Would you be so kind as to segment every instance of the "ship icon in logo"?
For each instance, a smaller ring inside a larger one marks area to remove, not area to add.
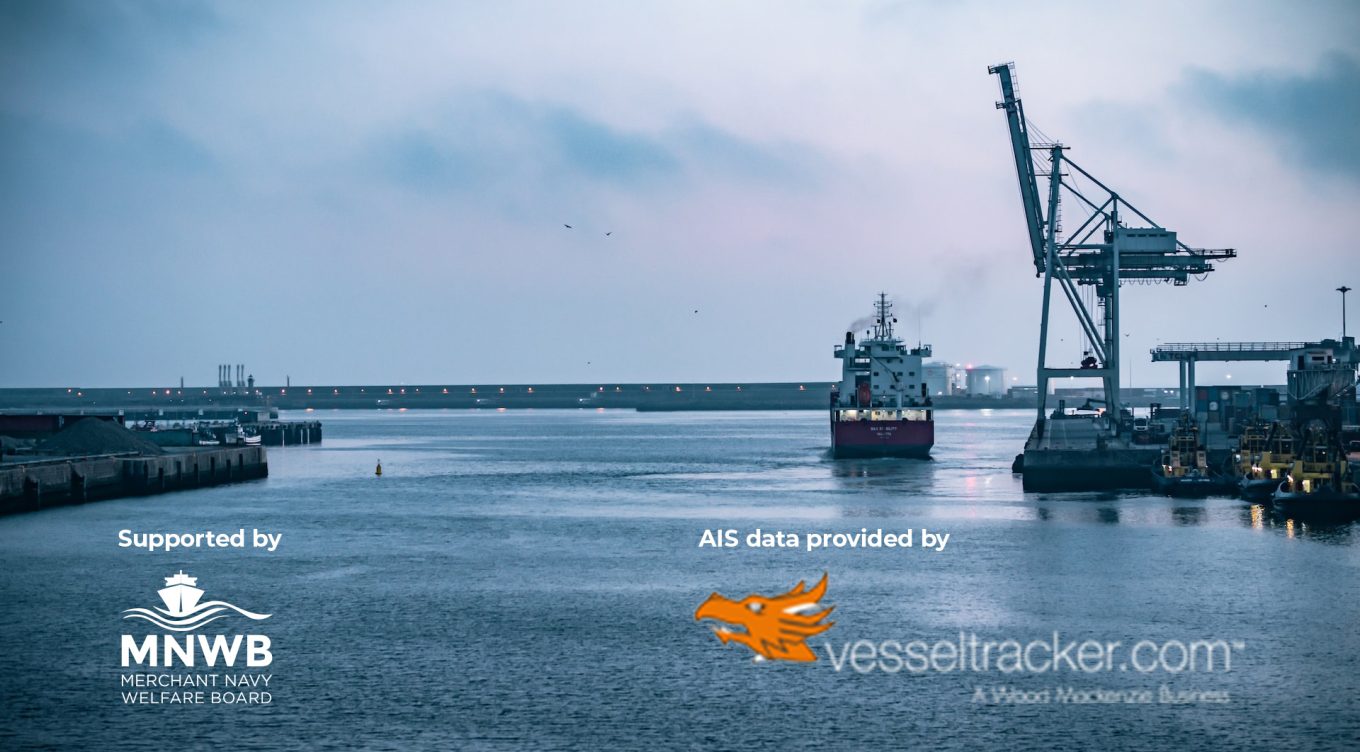
[[[197,579],[181,571],[165,579],[165,587],[157,591],[165,607],[127,609],[123,613],[123,619],[143,619],[167,630],[179,632],[192,631],[210,622],[236,614],[257,621],[269,618],[271,614],[262,614],[251,612],[224,601],[211,601],[199,603],[205,591],[197,587]]]
[[[172,616],[180,617],[190,613],[205,591],[196,587],[197,578],[188,576],[182,570],[175,575],[165,578],[166,587],[157,592]]]

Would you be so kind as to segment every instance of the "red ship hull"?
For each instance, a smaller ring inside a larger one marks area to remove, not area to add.
[[[934,420],[859,421],[835,421],[831,423],[833,456],[838,457],[928,457],[934,442]]]

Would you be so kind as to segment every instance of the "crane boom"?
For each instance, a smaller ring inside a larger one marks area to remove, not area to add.
[[[1006,111],[1018,180],[1026,218],[1036,274],[1041,274],[1045,267],[1045,232],[1036,175],[1030,150],[1030,142],[1021,102],[1016,95],[1013,77],[1013,64],[1008,63],[988,67],[989,73],[999,76],[1003,99],[995,106]]]
[[[1013,64],[988,66],[989,73],[998,77],[1003,98],[995,107],[1005,111],[1035,269],[1044,282],[1037,374],[1039,426],[1044,425],[1049,379],[1067,377],[1100,378],[1104,382],[1105,400],[1116,422],[1120,415],[1120,286],[1129,281],[1149,281],[1185,285],[1190,279],[1214,271],[1214,262],[1235,258],[1236,250],[1192,248],[1179,240],[1176,232],[1160,225],[1069,158],[1061,143],[1031,143],[1031,130],[1015,87]],[[1052,287],[1056,286],[1071,306],[1087,345],[1080,368],[1051,367],[1046,363]],[[1073,233],[1063,234],[1059,219],[1063,195],[1076,200],[1073,206],[1082,213],[1090,212]],[[1039,195],[1032,150],[1041,148],[1047,155],[1048,197]],[[1083,301],[1080,285],[1094,286],[1093,305]],[[1146,224],[1131,227],[1129,220]]]

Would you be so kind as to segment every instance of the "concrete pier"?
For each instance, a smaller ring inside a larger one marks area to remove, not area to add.
[[[1023,488],[1027,491],[1048,491],[1130,489],[1150,488],[1152,467],[1162,447],[1135,445],[1122,438],[1107,438],[1099,432],[1092,421],[1087,419],[1050,419],[1036,424],[1025,446],[1023,465]]]
[[[160,455],[116,454],[0,463],[0,515],[36,510],[52,506],[83,503],[100,499],[153,494],[263,478],[268,476],[267,456],[263,446],[186,450]]]
[[[1134,445],[1126,436],[1109,437],[1090,418],[1050,418],[1036,423],[1025,445],[1023,456],[1023,488],[1027,491],[1146,490],[1152,487],[1152,470],[1164,448],[1164,443]],[[1204,436],[1209,467],[1221,467],[1231,451],[1227,432],[1206,430]]]

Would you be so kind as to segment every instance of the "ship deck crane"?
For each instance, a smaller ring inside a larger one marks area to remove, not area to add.
[[[1043,276],[1044,286],[1037,370],[1038,415],[1040,432],[1046,415],[1049,378],[1065,376],[1101,378],[1113,426],[1118,426],[1120,386],[1119,286],[1126,280],[1153,280],[1185,286],[1191,277],[1213,272],[1215,262],[1236,257],[1235,249],[1191,248],[1177,238],[1176,232],[1162,227],[1071,159],[1062,143],[1034,139],[1016,90],[1013,62],[988,67],[989,73],[998,76],[1003,99],[995,107],[1005,110],[1036,276]],[[1070,305],[1091,348],[1094,361],[1081,368],[1048,366],[1047,343],[1054,281]],[[1074,232],[1063,233],[1060,213],[1063,196],[1073,199],[1086,218]],[[1094,286],[1096,306],[1088,306],[1079,293],[1079,286]],[[1048,196],[1044,200],[1038,188],[1041,175],[1048,178]],[[1047,171],[1036,171],[1034,155],[1038,154]],[[1078,174],[1093,187],[1077,187]]]

